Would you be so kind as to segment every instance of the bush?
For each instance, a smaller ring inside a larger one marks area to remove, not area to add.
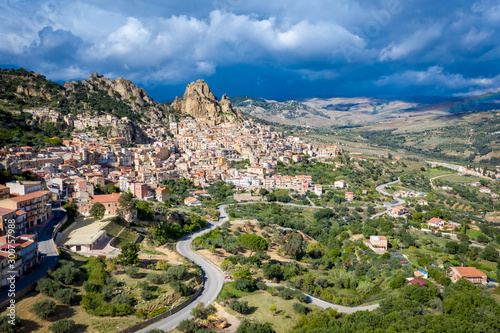
[[[169,267],[167,270],[166,275],[169,279],[170,280],[181,280],[185,277],[187,273],[187,268],[184,266],[181,265],[177,266]]]
[[[9,316],[5,315],[1,316],[0,317],[0,332],[7,333],[14,333],[18,332],[21,328],[22,327],[21,323],[21,319],[16,315],[14,320],[14,324],[13,325],[9,322],[12,320]]]
[[[250,292],[253,291],[254,287],[254,284],[250,281],[245,279],[239,278],[234,282],[234,285],[235,289],[246,292]]]
[[[149,288],[149,284],[148,281],[139,281],[137,284],[138,287],[142,289],[147,289]]]
[[[302,304],[298,303],[294,303],[292,306],[293,310],[302,315],[306,315],[310,310],[310,309]]]
[[[241,314],[245,314],[249,309],[248,302],[246,301],[239,301],[235,299],[234,299],[228,304],[231,309]]]
[[[163,279],[161,275],[156,273],[151,273],[147,274],[147,280],[152,283],[155,284],[161,284],[163,283]]]
[[[291,299],[293,297],[293,293],[290,289],[284,288],[278,292],[278,296],[285,300]]]
[[[62,283],[58,281],[50,279],[51,278],[47,278],[38,281],[36,289],[39,292],[48,296],[53,296],[57,291],[63,287]]]
[[[98,284],[92,281],[86,281],[83,283],[83,287],[84,289],[87,293],[96,292],[100,292],[101,288],[102,287]]]
[[[127,267],[126,271],[125,271],[128,276],[132,278],[137,278],[139,273],[139,269],[138,267],[130,266],[131,267]]]
[[[117,304],[115,305],[126,304],[132,306],[133,304],[133,298],[128,295],[124,294],[120,294],[116,296],[111,300],[111,304]]]
[[[52,324],[49,328],[49,330],[55,333],[66,333],[73,332],[75,328],[75,323],[73,320],[67,319],[62,319]]]
[[[267,242],[264,238],[254,234],[247,234],[240,236],[238,239],[238,243],[243,247],[252,251],[267,251],[268,247],[268,243]]]
[[[267,288],[267,286],[265,282],[260,281],[256,283],[256,287],[260,290],[266,290]]]
[[[141,292],[141,298],[145,300],[149,300],[150,299],[154,296],[153,295],[151,291],[147,289],[143,289]]]
[[[185,333],[193,333],[197,331],[198,327],[194,321],[190,319],[185,319],[180,322],[177,328],[177,330],[181,331]]]
[[[65,289],[59,289],[54,295],[54,296],[59,302],[63,304],[70,305],[74,302],[76,298],[76,294],[73,290],[68,288],[63,288]]]
[[[102,293],[105,297],[109,299],[110,298],[113,296],[114,290],[112,286],[107,285],[102,289]]]
[[[76,282],[80,275],[80,270],[72,265],[73,264],[65,264],[65,265],[59,268],[52,273],[52,277],[56,280],[57,280],[67,285],[72,284]]]
[[[189,293],[189,289],[185,283],[181,281],[174,281],[170,283],[170,285],[173,289],[176,292],[182,295],[183,296],[187,296]]]
[[[50,317],[55,313],[56,307],[56,303],[52,300],[42,300],[42,301],[35,303],[32,307],[30,311],[42,319],[46,319]]]
[[[276,333],[271,324],[267,322],[263,324],[261,323],[256,322],[252,322],[248,320],[244,320],[240,325],[237,330],[237,333]]]

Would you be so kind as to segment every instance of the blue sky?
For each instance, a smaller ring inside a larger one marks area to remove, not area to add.
[[[0,66],[21,67],[45,74],[49,79],[60,81],[85,79],[94,71],[111,78],[124,77],[143,87],[158,101],[168,101],[183,93],[186,84],[200,78],[205,79],[218,97],[227,92],[228,96],[245,95],[275,99],[287,99],[320,96],[382,96],[401,97],[418,95],[465,96],[500,90],[500,2],[492,0],[467,1],[393,0],[245,0],[190,0],[146,1],[130,0],[44,1],[3,0],[0,4]]]

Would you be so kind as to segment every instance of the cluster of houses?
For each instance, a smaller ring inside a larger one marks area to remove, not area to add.
[[[479,187],[479,192],[483,193],[484,194],[489,194],[493,199],[497,199],[500,197],[497,193],[490,191],[492,190],[487,187],[483,186],[482,185],[480,182],[474,182],[467,184],[474,187]]]

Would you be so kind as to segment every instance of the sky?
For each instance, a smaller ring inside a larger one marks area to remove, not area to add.
[[[96,72],[112,79],[123,77],[146,89],[151,96],[160,102],[171,101],[178,95],[182,95],[187,84],[197,79],[205,79],[218,97],[225,93],[229,96],[245,95],[278,100],[330,96],[358,97],[467,96],[500,90],[500,3],[496,0],[455,0],[451,1],[419,0],[200,0],[108,0],[65,1],[61,0],[1,0],[0,5],[0,67],[22,67],[42,74],[54,81],[81,80]]]

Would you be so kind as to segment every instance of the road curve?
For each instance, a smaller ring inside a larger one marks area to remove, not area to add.
[[[183,320],[191,317],[190,312],[198,303],[203,302],[206,306],[212,303],[217,297],[223,287],[224,279],[222,271],[217,267],[213,265],[197,254],[192,248],[192,243],[193,239],[206,233],[220,225],[229,219],[225,211],[226,205],[222,205],[217,208],[221,214],[218,222],[214,223],[210,223],[208,227],[183,238],[177,244],[176,249],[181,255],[193,261],[201,269],[204,279],[204,288],[196,300],[180,311],[173,315],[165,319],[153,324],[137,332],[144,333],[154,328],[161,329],[165,331],[173,330]]]

